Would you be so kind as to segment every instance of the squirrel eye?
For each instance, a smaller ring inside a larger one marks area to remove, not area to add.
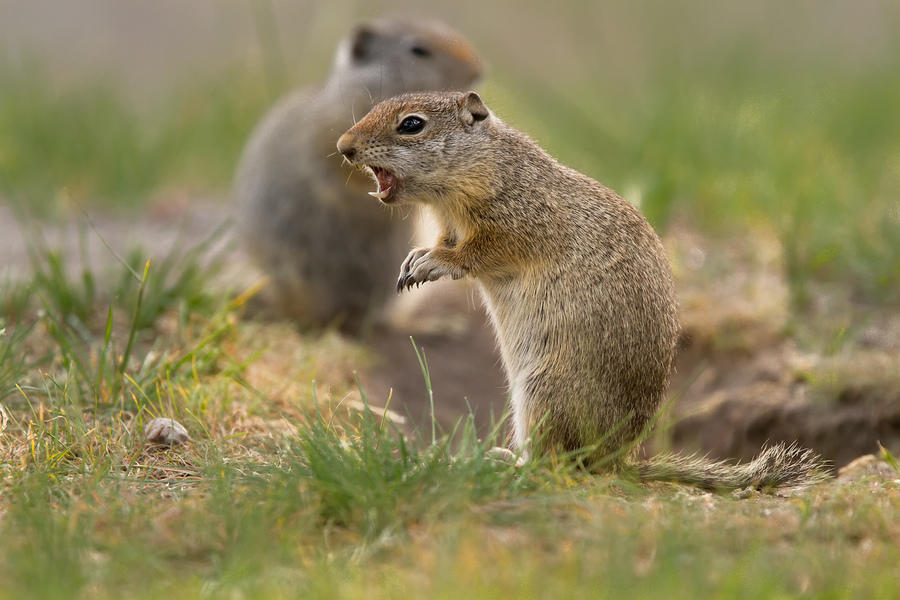
[[[429,49],[422,46],[416,45],[411,48],[411,53],[416,56],[424,58],[431,56],[431,52]]]
[[[425,127],[425,120],[416,116],[408,116],[403,119],[397,128],[397,133],[408,134],[414,134],[419,132]]]

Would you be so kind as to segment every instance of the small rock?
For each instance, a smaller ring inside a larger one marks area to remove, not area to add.
[[[188,433],[185,427],[173,419],[169,418],[156,418],[145,425],[144,432],[147,443],[173,446],[183,444],[190,440]]]

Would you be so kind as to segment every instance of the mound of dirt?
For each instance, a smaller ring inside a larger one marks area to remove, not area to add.
[[[877,451],[879,442],[895,454],[900,452],[900,387],[893,377],[872,377],[862,381],[847,377],[828,380],[832,361],[821,361],[809,370],[798,368],[795,350],[787,343],[779,347],[760,349],[760,355],[723,357],[712,363],[706,363],[696,381],[673,409],[676,420],[670,431],[672,446],[684,450],[698,450],[716,457],[749,460],[766,444],[781,441],[793,441],[816,450],[838,468],[859,456]],[[900,373],[900,361],[896,356],[868,353],[862,358],[845,358],[842,364],[882,362],[895,373]],[[687,352],[680,360],[688,363]],[[857,375],[864,369],[857,367]]]

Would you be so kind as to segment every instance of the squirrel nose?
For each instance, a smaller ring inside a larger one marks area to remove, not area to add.
[[[349,134],[345,133],[339,139],[337,143],[337,149],[346,159],[351,160],[353,159],[357,152],[355,145],[355,137]]]

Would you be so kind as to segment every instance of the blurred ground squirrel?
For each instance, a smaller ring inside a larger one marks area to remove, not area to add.
[[[335,161],[334,139],[377,102],[405,91],[469,89],[480,76],[483,68],[472,47],[459,34],[437,22],[383,19],[360,24],[339,46],[332,71],[323,85],[293,92],[276,104],[257,126],[246,147],[237,170],[235,185],[239,229],[251,254],[272,279],[267,293],[277,312],[308,325],[335,324],[348,331],[356,331],[365,319],[391,295],[389,281],[412,240],[414,221],[359,197],[369,180]]]
[[[531,139],[499,120],[474,92],[405,94],[381,103],[339,139],[337,148],[349,162],[370,172],[379,188],[371,194],[390,206],[407,201],[422,203],[434,212],[444,231],[434,247],[412,250],[402,265],[397,290],[431,280],[471,276],[478,282],[495,328],[511,392],[514,446],[525,454],[566,453],[590,448],[586,461],[593,469],[635,469],[643,479],[680,481],[708,488],[734,488],[808,484],[821,478],[822,462],[813,452],[784,444],[770,447],[752,462],[739,466],[692,457],[662,455],[640,462],[633,455],[634,444],[651,425],[667,386],[678,334],[677,309],[669,265],[660,239],[636,208],[594,180],[555,161]]]

